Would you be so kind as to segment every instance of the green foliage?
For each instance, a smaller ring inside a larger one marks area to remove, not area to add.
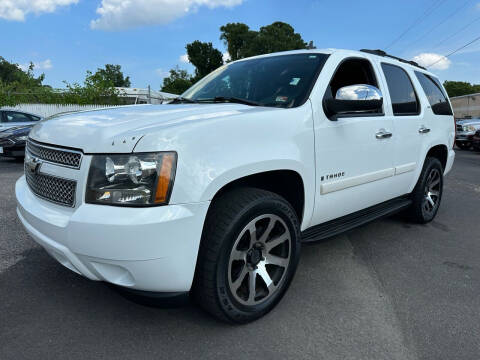
[[[248,25],[241,23],[229,23],[219,28],[221,33],[220,39],[224,41],[225,46],[226,46],[229,53],[232,61],[233,61],[247,57],[249,47],[253,40],[257,35],[258,33],[254,31],[251,31]]]
[[[106,64],[104,69],[98,68],[96,73],[91,76],[94,81],[98,83],[110,83],[114,87],[130,87],[131,85],[129,76],[125,77],[121,70],[121,66],[119,65]]]
[[[193,85],[193,80],[186,70],[181,70],[178,66],[174,69],[170,70],[170,75],[163,79],[163,86],[161,90],[162,91],[174,94],[181,94],[187,90],[187,89]]]
[[[33,74],[33,65],[32,63],[27,71],[23,71],[18,65],[10,63],[4,59],[0,57],[0,106],[14,106],[21,103],[71,104],[100,104],[104,105],[115,104],[123,104],[124,100],[120,95],[119,91],[114,87],[114,82],[118,80],[123,80],[123,84],[129,83],[129,78],[123,79],[123,74],[119,77],[120,66],[106,65],[105,73],[99,70],[94,74],[88,71],[83,85],[65,83],[66,90],[58,91],[51,88],[50,86],[42,85],[44,78],[43,74],[36,78]]]
[[[195,72],[194,83],[219,67],[223,65],[223,60],[222,53],[218,50],[213,47],[212,43],[207,43],[201,42],[197,40],[192,43],[186,45],[187,52],[190,63],[196,67]]]
[[[6,60],[0,56],[0,81],[10,86],[11,90],[23,90],[29,88],[41,87],[44,79],[44,74],[43,74],[36,78],[34,77],[33,72],[34,66],[31,62],[26,72],[20,68],[18,64],[11,63]]]
[[[300,34],[296,33],[291,25],[283,22],[275,22],[270,25],[261,27],[259,32],[250,30],[247,25],[240,23],[230,23],[225,25],[220,28],[221,34],[220,39],[223,40],[231,56],[232,60],[236,60],[247,57],[277,52],[307,48],[307,44],[302,38]]]
[[[450,98],[451,97],[459,96],[477,93],[480,93],[480,85],[477,85],[466,82],[452,81],[445,81],[444,84],[443,84]]]

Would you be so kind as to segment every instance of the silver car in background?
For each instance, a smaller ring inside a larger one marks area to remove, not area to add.
[[[43,120],[41,116],[21,111],[11,110],[5,110],[1,109],[0,112],[0,132],[11,128],[24,126],[29,125],[35,125],[38,121]]]
[[[473,137],[478,130],[480,130],[480,119],[462,119],[456,121],[456,144],[459,148],[463,150],[467,150],[471,148],[472,144]]]

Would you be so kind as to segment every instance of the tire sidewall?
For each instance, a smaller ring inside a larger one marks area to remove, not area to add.
[[[444,183],[443,174],[443,168],[439,160],[435,158],[427,158],[426,164],[422,173],[421,182],[419,183],[419,187],[416,191],[416,196],[415,201],[418,203],[415,205],[421,207],[419,208],[423,222],[428,222],[432,221],[435,217],[440,207],[443,195],[443,181]],[[430,214],[425,213],[423,206],[423,201],[425,188],[428,177],[430,173],[433,169],[437,169],[440,174],[440,192],[438,202],[436,207],[434,211]]]
[[[267,199],[262,199],[253,203],[247,208],[239,214],[225,235],[223,244],[220,253],[216,274],[217,292],[221,307],[228,317],[237,322],[244,322],[253,320],[262,316],[268,312],[280,301],[290,284],[298,264],[300,252],[300,234],[298,220],[295,212],[287,202],[273,198]],[[271,297],[264,302],[260,304],[252,306],[247,306],[238,302],[232,294],[228,284],[229,259],[231,250],[239,234],[250,221],[257,217],[266,214],[273,214],[278,216],[285,222],[292,237],[291,245],[290,264],[286,270],[287,272],[280,289]]]

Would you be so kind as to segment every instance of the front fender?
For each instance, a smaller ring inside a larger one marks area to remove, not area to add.
[[[305,193],[304,221],[309,221],[314,207],[315,181],[314,142],[313,121],[309,101],[303,106],[291,109],[274,109],[205,121],[192,122],[183,126],[167,127],[160,132],[150,133],[143,137],[135,148],[135,152],[158,151],[176,151],[178,155],[177,170],[170,203],[174,204],[191,203],[211,200],[220,189],[231,182],[249,175],[276,170],[291,170],[297,172],[303,180]]]

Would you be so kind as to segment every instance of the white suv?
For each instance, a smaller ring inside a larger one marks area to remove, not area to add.
[[[90,279],[109,282],[137,293],[179,298],[191,292],[203,308],[220,319],[240,323],[260,318],[278,303],[292,279],[299,260],[301,243],[325,238],[397,211],[405,210],[415,222],[425,223],[435,218],[442,196],[443,177],[451,169],[454,159],[455,126],[450,104],[442,86],[436,77],[419,66],[378,51],[329,50],[296,51],[266,55],[229,63],[204,78],[171,104],[131,106],[70,114],[38,123],[30,133],[25,164],[25,175],[15,184],[19,218],[31,236],[64,266]]]

